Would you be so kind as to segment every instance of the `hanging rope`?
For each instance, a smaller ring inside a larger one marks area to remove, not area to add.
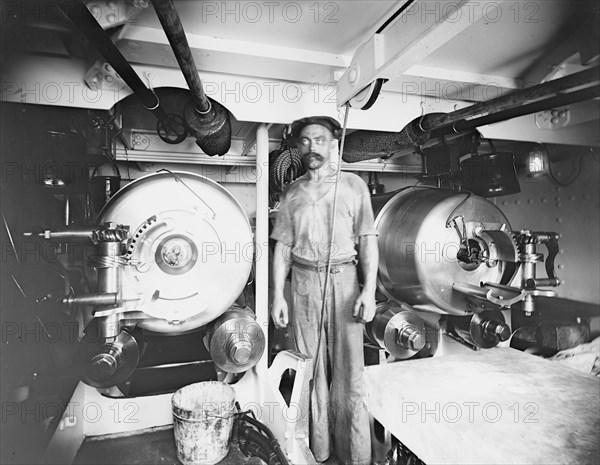
[[[299,149],[291,146],[286,136],[286,130],[283,131],[281,145],[279,149],[272,151],[269,155],[269,203],[272,208],[279,200],[280,195],[286,186],[301,176],[306,172]]]
[[[350,108],[348,102],[345,106],[346,109],[344,118],[340,145],[336,171],[334,190],[334,198],[332,208],[332,220],[329,232],[329,244],[333,244],[335,228],[338,196],[338,188],[340,179],[341,165],[344,148],[346,133],[348,116]],[[329,286],[329,281],[331,266],[331,255],[332,247],[330,246],[328,250],[327,264],[322,292],[322,298],[321,313],[317,346],[316,357],[313,367],[312,390],[315,386],[314,380],[316,373],[324,329],[324,318],[327,294]]]

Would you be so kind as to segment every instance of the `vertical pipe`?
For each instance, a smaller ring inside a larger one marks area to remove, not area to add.
[[[98,269],[98,293],[102,294],[107,293],[119,293],[121,285],[121,269],[118,265],[102,264]],[[120,331],[120,321],[117,313],[107,316],[98,318],[98,325],[100,336],[107,341],[113,341],[118,335]],[[114,241],[100,242],[98,246],[99,256],[104,257],[116,258],[121,254],[121,243]]]
[[[269,265],[268,242],[268,223],[269,219],[268,204],[268,170],[269,144],[268,125],[262,124],[257,128],[256,143],[256,158],[257,170],[256,193],[256,223],[255,240],[256,254],[255,301],[257,322],[265,333],[266,337],[265,353],[256,366],[259,377],[266,374],[269,353],[271,342],[268,338],[269,311],[268,302],[268,269]]]
[[[65,219],[65,226],[69,227],[70,223],[70,198],[69,194],[65,194],[64,198],[65,204],[65,213],[64,211],[65,216],[64,221]]]
[[[523,263],[522,280],[522,288],[527,288],[527,281],[531,279],[535,280],[536,272],[536,262],[529,261],[525,258],[525,262]],[[534,299],[531,294],[527,293],[523,301],[523,309],[526,315],[530,315],[534,310]],[[525,245],[525,257],[529,257],[527,256],[533,257],[536,252],[536,246],[534,242],[530,242]]]

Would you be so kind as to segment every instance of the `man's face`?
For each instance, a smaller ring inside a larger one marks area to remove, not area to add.
[[[299,134],[298,148],[302,157],[303,162],[308,170],[315,170],[319,169],[329,161],[334,148],[337,143],[329,129],[323,126],[316,124],[312,124],[304,127]]]

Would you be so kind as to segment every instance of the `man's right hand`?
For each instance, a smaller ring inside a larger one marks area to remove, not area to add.
[[[279,297],[275,297],[272,304],[271,309],[271,316],[276,327],[283,328],[287,325],[289,321],[288,314],[288,306],[287,302],[283,296]]]

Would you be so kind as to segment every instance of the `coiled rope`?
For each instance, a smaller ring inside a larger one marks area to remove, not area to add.
[[[299,149],[291,147],[284,131],[280,148],[269,153],[269,201],[271,208],[278,203],[280,195],[286,186],[301,176],[306,172]]]

